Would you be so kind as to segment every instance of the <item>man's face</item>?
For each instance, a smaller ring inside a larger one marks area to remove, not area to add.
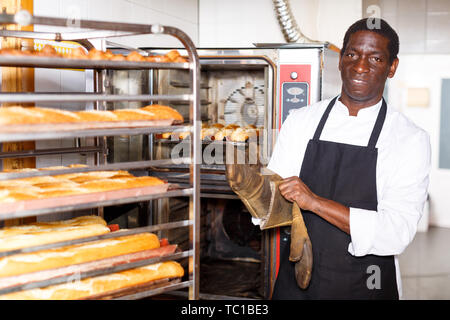
[[[398,59],[395,59],[391,65],[389,61],[388,39],[377,33],[369,31],[359,31],[351,35],[344,52],[339,61],[339,69],[341,73],[342,85],[341,99],[344,103],[351,104],[360,107],[366,107],[375,104],[381,99],[383,92],[386,79],[394,76],[398,63]]]

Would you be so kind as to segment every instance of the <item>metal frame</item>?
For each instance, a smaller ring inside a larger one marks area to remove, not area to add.
[[[43,214],[129,202],[136,202],[166,197],[189,196],[189,222],[175,223],[176,227],[184,226],[189,228],[190,250],[161,258],[150,259],[125,265],[120,268],[110,268],[94,274],[84,274],[81,278],[132,268],[170,259],[189,257],[189,280],[119,298],[126,299],[142,298],[167,291],[189,287],[188,296],[190,300],[199,298],[200,200],[200,174],[201,154],[200,131],[201,126],[199,109],[200,67],[197,51],[191,39],[182,31],[176,28],[157,24],[136,24],[83,20],[78,20],[78,27],[91,30],[84,32],[50,33],[1,30],[0,35],[13,37],[77,41],[88,49],[93,47],[88,39],[140,34],[165,34],[177,38],[187,51],[189,63],[154,63],[144,62],[79,60],[62,58],[30,57],[12,57],[0,56],[0,66],[56,68],[78,68],[94,70],[94,93],[63,94],[33,93],[0,94],[0,102],[73,101],[94,101],[95,105],[100,101],[133,101],[145,100],[188,101],[190,108],[190,126],[148,127],[129,129],[125,128],[94,130],[57,131],[36,133],[26,132],[11,134],[0,134],[0,142],[31,140],[41,140],[57,138],[99,137],[124,134],[132,135],[171,131],[191,131],[190,158],[182,160],[189,165],[189,181],[191,188],[170,191],[166,193],[87,204],[62,208],[43,209],[25,212],[16,212],[7,217],[2,215],[0,219]],[[97,78],[102,69],[189,69],[191,95],[175,96],[142,95],[138,96],[117,96],[98,93]],[[144,168],[170,163],[169,161],[149,161],[102,165],[103,161],[97,161],[97,166],[93,168],[79,168],[41,172],[11,173],[2,175],[1,179],[68,172],[77,172],[123,168]],[[0,14],[0,24],[45,25],[68,27],[67,20],[60,18],[32,16],[25,10],[15,14]],[[44,287],[52,284],[66,282],[65,276],[60,278],[33,284],[34,287]],[[137,233],[157,229],[149,227],[133,231]],[[56,150],[36,152],[36,155],[58,151]],[[162,225],[161,229],[174,227],[174,225]],[[91,239],[86,238],[79,241],[94,241],[97,237]],[[58,243],[51,246],[61,246],[66,244]],[[21,290],[26,288],[22,287],[9,290]],[[24,156],[33,156],[27,152]],[[99,147],[103,147],[100,140]]]

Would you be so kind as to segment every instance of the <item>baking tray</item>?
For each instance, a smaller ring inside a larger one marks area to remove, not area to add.
[[[22,211],[26,211],[55,208],[67,206],[75,206],[81,204],[87,204],[91,203],[96,206],[101,205],[101,202],[125,198],[136,198],[142,196],[166,193],[170,184],[167,183],[158,185],[145,187],[121,189],[102,192],[96,192],[85,194],[78,194],[59,197],[54,197],[42,199],[37,199],[7,203],[0,203],[0,216]]]
[[[116,299],[120,300],[120,298],[130,295],[136,295],[140,293],[146,292],[145,297],[169,290],[173,290],[172,286],[181,282],[181,278],[166,278],[152,281],[138,285],[120,289],[107,292],[101,294],[93,295],[78,300],[109,300]],[[159,289],[163,289],[166,288],[166,290],[156,290]]]
[[[177,245],[166,245],[155,249],[136,252],[87,262],[78,264],[70,265],[63,267],[22,274],[8,277],[2,277],[0,283],[0,289],[4,289],[17,286],[22,286],[34,282],[39,282],[60,277],[75,276],[83,273],[106,270],[104,274],[107,274],[108,269],[112,267],[146,259],[161,257],[174,253],[177,249]],[[116,236],[120,237],[122,236],[119,232]]]
[[[189,63],[167,63],[145,62],[123,61],[99,60],[77,59],[73,59],[57,57],[24,56],[5,55],[0,55],[0,66],[21,67],[50,68],[85,69],[107,69],[128,70],[151,69],[189,69]]]
[[[129,135],[149,134],[168,130],[177,131],[189,131],[192,126],[177,126],[178,122],[173,122],[173,120],[167,120],[149,121],[141,120],[139,121],[100,122],[87,123],[45,124],[9,125],[2,125],[0,129],[0,142],[8,142],[34,140],[57,139],[67,138],[105,136],[124,135],[131,136]]]
[[[65,131],[90,130],[99,129],[126,128],[148,127],[169,126],[173,124],[180,124],[180,121],[175,121],[171,119],[165,120],[145,120],[123,121],[99,122],[86,122],[64,123],[50,123],[28,124],[23,124],[1,125],[0,133],[11,133],[34,132],[38,133],[43,132],[48,132],[50,125],[52,131],[60,132]]]
[[[163,193],[155,193],[132,197],[123,197],[116,199],[90,202],[73,205],[72,204],[64,206],[48,207],[39,209],[20,211],[14,211],[7,213],[0,213],[0,219],[4,220],[8,219],[21,218],[32,216],[37,216],[51,213],[72,211],[86,209],[117,205],[129,203],[134,203],[152,200],[161,198],[180,197],[188,197],[194,194],[194,188],[185,187],[180,189],[170,190]]]

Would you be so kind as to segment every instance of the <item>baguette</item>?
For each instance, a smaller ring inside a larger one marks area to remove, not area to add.
[[[128,175],[130,174],[126,171],[121,170],[117,171],[94,171],[90,172],[72,173],[53,176],[57,179],[68,179],[72,181],[77,183],[81,183],[94,180],[103,179],[107,179],[117,175]]]
[[[104,179],[91,181],[80,184],[80,187],[88,190],[91,192],[98,192],[115,190],[120,189],[135,188],[142,187],[159,185],[165,183],[161,179],[154,177],[135,177],[131,178]]]
[[[184,63],[189,61],[185,57],[181,56],[177,50],[170,50],[167,54],[163,55],[141,56],[137,51],[133,51],[127,56],[120,54],[115,54],[109,50],[103,51],[93,48],[87,52],[81,47],[73,48],[68,54],[60,54],[52,45],[47,44],[39,51],[25,50],[6,48],[0,50],[0,55],[27,56],[56,57],[62,57],[72,59],[110,60],[115,61],[136,61],[159,62],[167,62]]]
[[[143,233],[134,235],[120,237],[120,235],[116,238],[102,240],[81,244],[29,253],[17,254],[0,258],[0,277],[12,276],[20,274],[50,269],[76,264],[102,259],[119,255],[158,248],[161,246],[158,238],[155,234],[149,233]]]
[[[156,115],[157,119],[171,119],[183,122],[185,120],[184,119],[180,113],[176,110],[168,106],[160,105],[149,105],[141,108],[139,109],[150,112]]]
[[[4,125],[21,124],[27,124],[38,123],[42,121],[43,115],[34,113],[30,109],[32,108],[26,108],[19,106],[11,106],[7,107],[0,107],[0,124]]]
[[[120,170],[115,171],[96,171],[80,173],[74,173],[51,176],[40,176],[18,179],[0,181],[0,202],[8,203],[22,201],[59,197],[71,195],[76,195],[125,189],[155,186],[166,182],[156,177],[147,176],[139,177],[132,176],[128,171]],[[68,167],[59,166],[39,169],[37,170],[44,170],[63,169]],[[84,165],[74,165],[78,167]]]
[[[181,114],[177,111],[169,106],[155,105],[152,105],[137,109],[122,109],[111,111],[90,110],[88,111],[77,111],[73,112],[69,111],[49,108],[37,107],[30,107],[26,108],[19,106],[13,106],[0,108],[0,125],[42,124],[49,123],[65,123],[100,122],[128,121],[143,120],[164,120],[171,119],[183,122],[184,120]]]
[[[172,261],[168,261],[106,275],[83,279],[83,280],[46,287],[11,293],[0,296],[0,300],[70,300],[88,298],[88,297],[145,283],[161,279],[182,277],[184,274],[184,270],[178,262]]]
[[[118,110],[111,111],[117,116],[119,121],[124,121],[143,120],[154,120],[158,119],[156,115],[154,113],[141,109],[118,109]]]
[[[9,227],[0,229],[0,252],[12,250],[50,243],[104,234],[110,231],[105,220],[98,216],[90,215],[92,216],[82,216],[68,220],[48,222],[38,222],[22,225]]]
[[[91,111],[80,111],[76,112],[81,121],[89,122],[96,121],[102,121],[100,122],[107,121],[105,122],[114,121],[118,121],[118,119],[117,115],[110,111],[89,110]]]
[[[28,108],[31,113],[32,112],[35,117],[35,121],[30,123],[68,123],[79,122],[79,117],[73,112],[63,110],[47,108],[37,107]],[[40,117],[36,117],[37,114]]]
[[[28,188],[24,188],[23,190],[17,190],[8,191],[8,193],[3,195],[1,195],[0,202],[7,203],[9,203],[21,201],[26,201],[38,199],[40,198],[39,193],[32,190],[28,190]]]
[[[50,231],[54,228],[68,227],[79,226],[83,226],[93,224],[100,224],[104,226],[108,225],[103,218],[93,215],[88,216],[82,216],[66,220],[45,222],[36,222],[23,225],[16,226],[0,229],[0,238],[6,236],[18,234],[18,233],[31,232],[35,230],[39,232],[46,231],[44,230]]]
[[[16,230],[17,234],[12,234],[13,229],[8,236],[2,236],[0,239],[0,252],[13,250],[52,243],[56,242],[76,239],[80,238],[101,235],[111,232],[108,227],[101,224],[93,224],[78,226],[70,226],[47,229],[41,228],[43,229],[36,228],[32,229]]]

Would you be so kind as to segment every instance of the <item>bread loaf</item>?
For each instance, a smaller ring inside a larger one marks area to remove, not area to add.
[[[164,63],[168,62],[172,62],[169,57],[168,57],[164,55],[152,55],[154,56],[149,56],[145,57],[145,61],[149,62]]]
[[[60,179],[68,179],[74,182],[78,183],[82,183],[90,181],[104,179],[108,179],[118,175],[125,176],[123,175],[131,176],[128,172],[123,170],[118,170],[120,171],[97,171],[78,173],[58,175],[53,177]]]
[[[149,106],[137,109],[123,109],[111,111],[102,111],[96,110],[71,112],[69,111],[49,108],[35,107],[31,107],[27,108],[19,106],[4,107],[0,108],[0,125],[42,124],[49,123],[65,123],[100,122],[126,121],[147,120],[166,120],[170,119],[183,122],[183,117],[176,110],[168,106],[156,105]]]
[[[109,59],[109,60],[114,61],[126,61],[126,57],[124,55],[118,54],[116,54]]]
[[[45,222],[40,222],[16,226],[0,229],[0,252],[57,242],[104,234],[110,231],[105,222],[101,217],[95,216],[83,216],[65,221]]]
[[[143,56],[136,51],[132,51],[126,58],[127,61],[145,61],[145,60],[144,56]]]
[[[41,50],[37,51],[26,50],[6,48],[0,50],[0,55],[27,56],[54,57],[63,57],[71,59],[80,59],[103,60],[121,61],[126,60],[131,61],[166,62],[184,63],[188,61],[187,59],[181,56],[177,50],[173,50],[164,55],[154,55],[145,57],[141,55],[136,51],[133,51],[125,57],[121,54],[115,54],[109,50],[103,51],[93,48],[87,52],[81,47],[74,48],[68,53],[62,54],[55,50],[53,46],[46,44]]]
[[[29,108],[24,108],[20,106],[10,106],[6,107],[0,107],[0,124],[4,125],[19,124],[28,124],[41,122],[43,115],[37,115],[30,111]]]
[[[31,191],[29,187],[27,188],[23,188],[23,190],[12,190],[7,192],[9,193],[5,194],[0,194],[0,202],[9,203],[20,201],[25,201],[38,199],[40,198],[39,193],[32,190]]]
[[[32,107],[27,109],[32,112],[35,118],[35,122],[31,123],[62,123],[79,122],[80,120],[78,116],[75,113],[68,111],[56,109],[36,107]]]
[[[0,296],[0,300],[70,300],[86,298],[96,295],[137,285],[160,279],[182,277],[184,274],[184,270],[178,262],[171,261],[164,262],[138,268],[127,270],[112,274],[89,278],[78,281],[50,286],[45,288],[40,288],[17,292],[12,293]]]
[[[98,121],[102,122],[107,121],[105,122],[112,121],[118,121],[118,117],[114,113],[110,111],[105,111],[92,110],[88,111],[78,111],[77,114],[81,121],[91,122],[94,121]]]
[[[88,59],[95,60],[105,60],[106,58],[105,53],[103,51],[93,48],[89,50],[88,55]]]
[[[154,177],[134,177],[132,178],[125,178],[107,179],[103,179],[86,182],[80,184],[80,187],[91,191],[92,192],[98,192],[114,190],[121,189],[133,188],[153,186],[165,183],[161,179]]]
[[[229,137],[231,141],[238,142],[244,142],[250,138],[255,138],[257,137],[256,130],[252,129],[238,128],[231,133],[230,137]]]
[[[183,122],[185,120],[184,119],[180,113],[176,110],[168,106],[160,105],[147,105],[149,106],[142,107],[141,110],[142,110],[153,113],[156,117],[158,119],[172,119]]]
[[[120,109],[112,111],[118,118],[119,121],[123,121],[142,120],[154,120],[158,119],[156,115],[154,113],[148,112],[142,109]]]
[[[146,176],[142,177],[136,177],[124,170],[117,170],[115,171],[97,171],[65,174],[52,176],[39,176],[26,178],[6,180],[0,180],[0,203],[8,203],[31,200],[59,197],[73,195],[77,195],[123,189],[149,187],[166,183],[159,178]],[[69,167],[62,166],[51,167],[36,169],[32,169],[43,171],[47,170],[66,169]],[[85,167],[85,165],[72,165],[71,167]]]
[[[84,60],[88,59],[88,56],[85,50],[81,47],[78,47],[71,50],[70,51],[67,55],[64,56],[67,58],[76,59],[80,59]]]
[[[54,48],[54,47],[48,44],[47,44],[39,51],[35,52],[35,55],[39,56],[50,57],[59,57],[60,55]]]
[[[0,258],[0,277],[11,276],[31,272],[55,268],[97,260],[129,253],[159,248],[160,244],[158,237],[150,233],[143,233],[134,235],[120,237],[119,233],[117,238],[101,240],[87,243],[29,253],[17,254]]]

